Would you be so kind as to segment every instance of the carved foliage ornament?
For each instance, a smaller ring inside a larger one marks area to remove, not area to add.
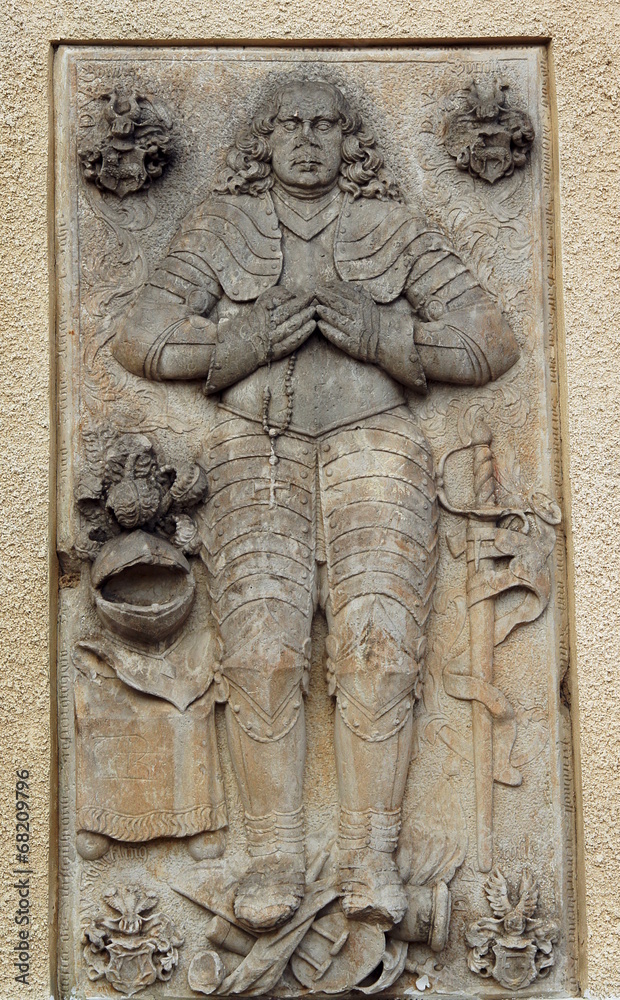
[[[522,874],[516,902],[510,899],[507,883],[501,871],[495,867],[486,882],[485,890],[494,918],[483,918],[470,925],[465,937],[469,946],[468,964],[471,971],[485,977],[492,977],[507,989],[521,989],[530,985],[538,978],[548,974],[555,961],[553,946],[559,940],[559,930],[556,924],[535,918],[539,897],[539,886],[527,868]]]
[[[117,990],[131,996],[157,981],[169,981],[178,962],[178,949],[184,942],[169,917],[160,912],[152,912],[159,899],[138,886],[123,886],[110,889],[104,895],[104,900],[117,916],[101,915],[90,921],[84,929],[82,938],[84,958],[88,967],[89,978],[94,981],[104,978]]]
[[[474,78],[459,97],[459,107],[448,116],[445,124],[444,143],[449,154],[456,159],[457,167],[492,184],[525,164],[534,139],[534,130],[528,114],[510,103],[508,93],[509,83],[494,76]]]
[[[153,180],[161,175],[169,159],[171,148],[172,118],[166,106],[133,90],[124,92],[116,88],[89,102],[82,113],[78,153],[85,178],[101,189],[113,193],[122,199],[128,194],[149,187]]]

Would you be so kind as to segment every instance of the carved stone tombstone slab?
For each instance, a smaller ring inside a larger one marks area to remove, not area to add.
[[[58,675],[59,760],[59,977],[62,997],[352,994],[561,995],[576,992],[576,963],[570,715],[562,684],[567,664],[555,318],[551,137],[544,49],[507,47],[478,49],[61,48],[55,63],[58,428],[58,546],[61,568]]]

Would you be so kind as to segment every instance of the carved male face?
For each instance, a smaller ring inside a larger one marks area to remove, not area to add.
[[[320,193],[333,185],[338,177],[341,159],[342,128],[341,117],[336,95],[329,86],[318,84],[300,84],[291,87],[284,93],[270,141],[272,152],[272,165],[275,176],[286,186],[302,194]]]

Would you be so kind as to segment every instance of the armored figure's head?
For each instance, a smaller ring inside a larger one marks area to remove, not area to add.
[[[279,108],[270,137],[272,171],[280,182],[300,193],[332,186],[338,177],[340,169],[344,117],[336,93],[331,87],[319,84],[308,89],[299,84],[281,93]]]
[[[241,131],[227,156],[227,167],[216,186],[218,192],[258,195],[270,189],[276,180],[297,196],[312,198],[322,194],[338,183],[341,188],[356,197],[399,200],[398,188],[386,169],[371,132],[365,128],[359,113],[351,109],[340,90],[328,82],[300,82],[281,87],[247,127]]]

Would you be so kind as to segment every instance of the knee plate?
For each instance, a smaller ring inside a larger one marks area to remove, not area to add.
[[[235,718],[239,725],[249,737],[258,742],[273,742],[281,739],[293,728],[301,710],[302,698],[301,682],[297,683],[286,695],[284,699],[273,714],[266,713],[256,701],[252,700],[240,687],[229,681],[230,692],[229,703]]]
[[[380,636],[379,652],[382,662],[378,662],[374,655],[369,657],[363,640],[355,650],[341,649],[338,641],[332,634],[327,641],[329,657],[327,663],[329,689],[336,697],[338,711],[345,725],[360,738],[368,742],[379,742],[387,740],[401,730],[408,722],[421,685],[421,674],[427,640],[421,635],[410,651],[385,641],[385,635]]]
[[[280,739],[292,729],[301,711],[302,694],[305,690],[310,661],[310,639],[295,647],[284,638],[258,634],[256,642],[246,643],[223,660],[221,666],[222,675],[226,678],[229,693],[228,700],[234,717],[246,734],[256,741],[269,742]]]

